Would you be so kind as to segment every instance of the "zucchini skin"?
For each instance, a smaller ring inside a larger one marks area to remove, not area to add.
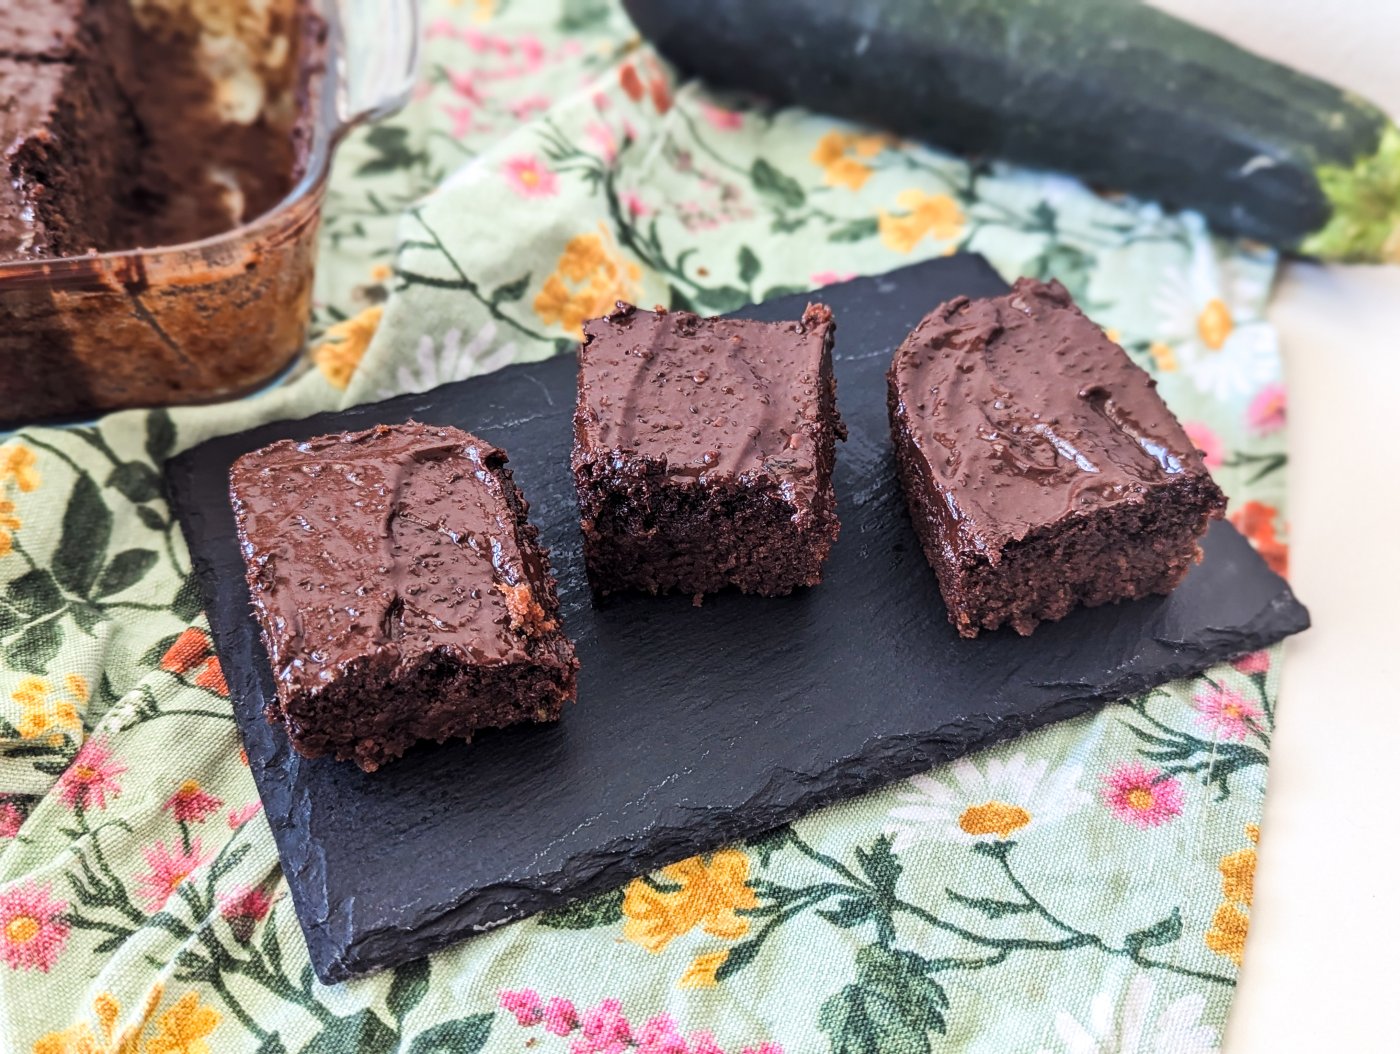
[[[638,28],[669,60],[713,83],[893,130],[956,151],[1069,172],[1091,183],[1201,212],[1216,230],[1335,259],[1380,259],[1400,252],[1400,151],[1384,149],[1395,128],[1379,108],[1330,85],[1260,57],[1136,0],[623,0]]]

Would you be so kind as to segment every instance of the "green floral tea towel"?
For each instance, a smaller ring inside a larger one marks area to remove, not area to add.
[[[267,394],[216,407],[116,414],[91,427],[24,430],[0,446],[0,1048],[27,1054],[388,1051],[691,1054],[805,1052],[1203,1052],[1217,1049],[1245,943],[1281,657],[1277,647],[823,811],[749,843],[674,864],[585,903],[498,929],[393,972],[327,989],[315,981],[241,749],[182,543],[161,491],[160,461],[210,435],[443,383],[572,348],[583,322],[621,298],[712,312],[953,251],[983,252],[1005,276],[1057,277],[1153,376],[1232,498],[1232,518],[1276,570],[1287,570],[1282,516],[1284,399],[1275,338],[1263,315],[1276,261],[1264,250],[1213,240],[1195,218],[1101,197],[1056,176],[968,164],[911,142],[679,84],[603,0],[430,2],[422,82],[404,113],[351,139],[339,155],[324,226],[315,348],[302,375]]]

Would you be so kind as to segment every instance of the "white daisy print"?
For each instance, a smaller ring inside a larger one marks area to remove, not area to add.
[[[1082,766],[1068,763],[1052,769],[1046,759],[1030,759],[1022,752],[1008,759],[990,757],[980,766],[971,759],[961,759],[936,774],[912,776],[898,796],[900,804],[890,811],[885,831],[893,837],[893,848],[898,851],[923,841],[966,843],[1019,836],[1022,832],[1055,824],[1089,804],[1092,796],[1078,786],[1083,774]]]
[[[513,361],[517,352],[516,344],[509,341],[492,350],[498,331],[497,324],[489,319],[471,340],[463,345],[461,329],[453,328],[444,333],[440,347],[426,334],[420,337],[414,366],[402,365],[396,372],[397,390],[384,389],[381,394],[386,397],[401,393],[418,392],[494,370]]]
[[[1058,1053],[1043,1048],[1038,1054],[1202,1054],[1218,1054],[1217,1031],[1199,1021],[1206,1002],[1204,995],[1197,993],[1185,995],[1169,1003],[1153,1018],[1150,1013],[1156,990],[1153,979],[1141,973],[1132,979],[1125,992],[1102,991],[1091,1000],[1087,1022],[1081,1022],[1068,1012],[1061,1011],[1056,1016],[1054,1028],[1061,1045]]]
[[[1176,347],[1176,362],[1198,390],[1222,402],[1249,395],[1280,375],[1280,356],[1276,332],[1257,312],[1267,300],[1268,288],[1249,266],[1219,258],[1209,237],[1199,232],[1194,240],[1191,258],[1186,268],[1164,277],[1153,301],[1161,340]]]

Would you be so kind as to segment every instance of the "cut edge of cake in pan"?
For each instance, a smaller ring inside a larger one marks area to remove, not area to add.
[[[840,531],[832,480],[835,440],[846,436],[837,408],[831,352],[836,322],[825,305],[809,303],[801,319],[776,323],[698,316],[686,311],[643,311],[620,301],[614,313],[587,322],[579,357],[579,383],[572,465],[580,508],[586,565],[592,588],[600,595],[626,590],[689,593],[696,597],[728,587],[763,595],[779,595],[820,582],[824,562]]]
[[[501,450],[458,429],[410,423],[299,441],[281,441],[240,457],[230,470],[230,491],[252,602],[278,690],[268,718],[283,724],[295,749],[307,757],[332,756],[371,771],[421,740],[469,739],[479,729],[558,719],[564,702],[575,699],[577,660],[559,622],[559,604],[545,551]]]
[[[890,419],[899,475],[923,551],[937,575],[951,620],[965,638],[1006,625],[1028,635],[1039,622],[1061,618],[1075,608],[1170,592],[1200,557],[1198,542],[1212,519],[1222,517],[1226,501],[1191,440],[1157,394],[1155,381],[1075,305],[1063,285],[1022,278],[1003,296],[978,300],[958,297],[939,306],[921,321],[896,352],[888,374]]]

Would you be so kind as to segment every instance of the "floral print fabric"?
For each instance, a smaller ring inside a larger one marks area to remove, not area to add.
[[[6,1049],[28,1054],[389,1051],[747,1054],[818,1051],[1215,1051],[1246,939],[1281,656],[1277,648],[1022,738],[709,855],[675,863],[608,894],[479,936],[393,972],[329,988],[316,983],[235,729],[181,539],[163,496],[159,462],[216,433],[435,385],[573,348],[583,321],[621,298],[712,312],[957,250],[983,252],[1004,276],[1057,277],[1157,381],[1232,498],[1231,517],[1276,570],[1288,567],[1283,491],[1285,405],[1276,339],[1263,314],[1276,261],[1263,249],[1211,239],[1197,218],[1103,197],[1056,176],[964,162],[911,142],[679,83],[604,0],[430,1],[422,81],[404,113],[347,141],[338,158],[324,224],[313,347],[299,376],[260,396],[217,407],[115,414],[92,426],[25,430],[0,445],[0,1032]]]

